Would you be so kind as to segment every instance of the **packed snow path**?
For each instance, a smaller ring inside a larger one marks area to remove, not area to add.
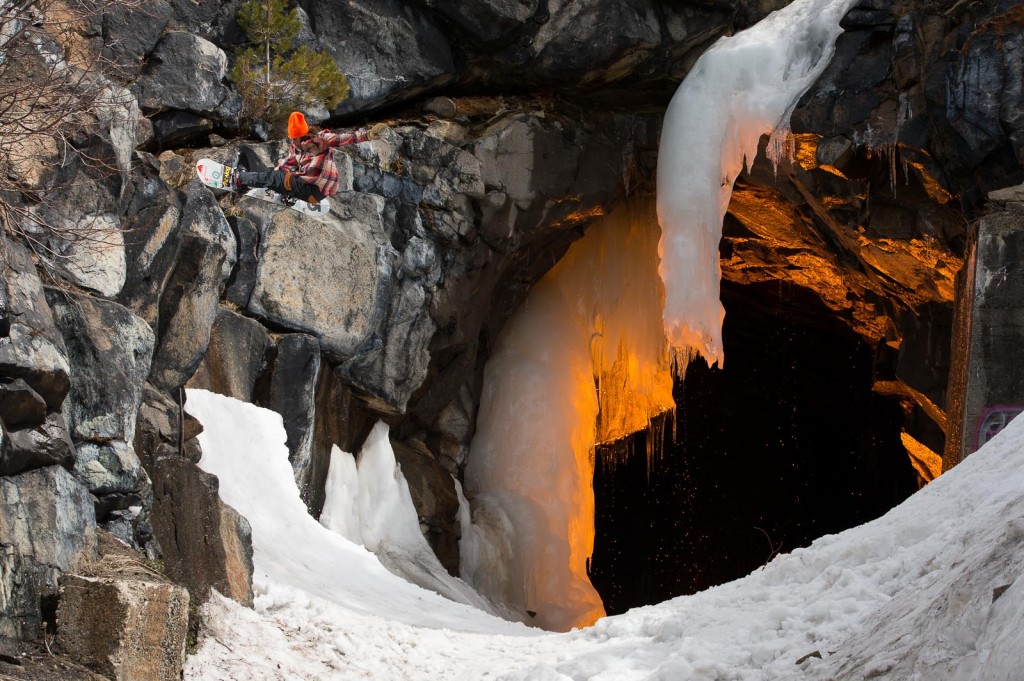
[[[943,680],[1017,680],[1024,660],[1024,514],[1024,420],[1020,418],[978,452],[882,518],[783,556],[745,578],[701,593],[603,619],[590,629],[555,635],[509,623],[422,590],[389,573],[367,551],[320,526],[305,514],[288,466],[283,425],[278,414],[203,391],[190,391],[186,408],[204,424],[202,468],[220,476],[221,495],[252,523],[256,567],[254,612],[217,596],[203,607],[206,623],[197,654],[188,659],[186,679],[391,680],[481,679],[550,680],[716,679],[757,680],[860,678]]]

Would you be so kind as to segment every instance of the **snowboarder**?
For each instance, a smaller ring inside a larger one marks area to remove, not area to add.
[[[332,157],[332,148],[354,144],[376,139],[389,127],[381,122],[367,130],[361,129],[354,132],[336,133],[310,126],[301,112],[292,112],[288,120],[289,154],[271,171],[248,172],[241,166],[233,175],[234,191],[242,193],[252,188],[266,188],[280,194],[283,199],[300,200],[315,205],[338,190],[338,169]]]

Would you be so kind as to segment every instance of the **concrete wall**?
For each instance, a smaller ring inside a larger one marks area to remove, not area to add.
[[[1024,204],[1009,204],[1006,211],[985,217],[978,223],[976,236],[970,248],[959,285],[953,345],[953,365],[950,372],[948,411],[950,430],[944,455],[943,469],[948,470],[991,438],[1014,416],[1024,410]]]

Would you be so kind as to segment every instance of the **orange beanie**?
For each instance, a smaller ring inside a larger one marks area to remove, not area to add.
[[[300,112],[292,112],[289,118],[288,125],[288,134],[289,138],[294,139],[300,138],[306,135],[309,131],[309,127],[302,113]]]

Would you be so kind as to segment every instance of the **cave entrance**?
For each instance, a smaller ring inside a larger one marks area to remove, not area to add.
[[[677,406],[675,430],[662,427],[663,452],[649,462],[644,454],[650,430],[598,448],[594,478],[596,539],[589,573],[609,615],[697,591],[741,577],[765,564],[776,551],[789,552],[827,534],[838,532],[878,517],[917,490],[916,476],[900,438],[903,415],[898,402],[873,392],[874,353],[872,348],[824,307],[810,291],[789,284],[774,283],[740,286],[723,281],[725,369],[709,369],[701,359],[692,364],[674,391]]]

